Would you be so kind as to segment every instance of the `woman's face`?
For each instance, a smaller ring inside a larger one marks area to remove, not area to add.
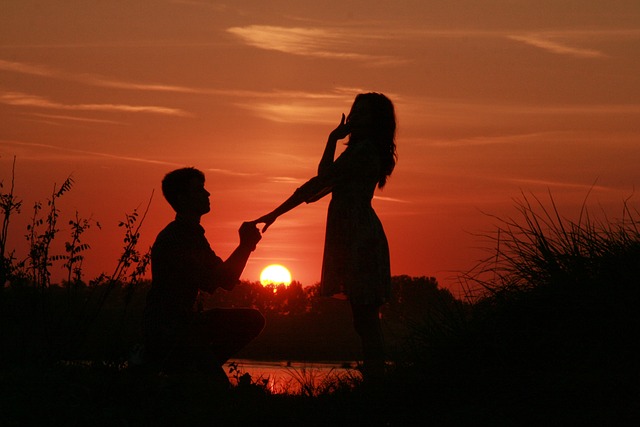
[[[365,133],[369,131],[373,123],[373,114],[370,103],[365,100],[360,100],[353,105],[347,120],[350,126],[351,133],[354,134]]]

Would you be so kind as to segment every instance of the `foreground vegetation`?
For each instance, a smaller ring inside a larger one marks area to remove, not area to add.
[[[393,277],[394,298],[384,309],[383,318],[389,349],[389,372],[383,385],[362,385],[358,375],[339,377],[321,385],[305,384],[300,393],[271,394],[260,381],[236,369],[232,390],[221,391],[197,376],[152,377],[128,365],[128,356],[140,337],[139,322],[148,283],[143,280],[149,254],[136,248],[143,215],[131,214],[123,222],[123,253],[113,274],[84,283],[81,268],[84,254],[91,248],[82,240],[82,230],[95,225],[75,215],[70,221],[71,231],[65,254],[49,255],[50,241],[58,235],[56,199],[72,188],[69,180],[47,202],[48,213],[36,207],[29,231],[31,252],[21,261],[5,245],[10,216],[19,212],[20,204],[11,191],[1,194],[4,221],[0,238],[2,257],[0,379],[0,417],[3,425],[245,425],[249,424],[322,425],[636,425],[640,420],[640,243],[638,212],[625,203],[620,218],[597,220],[585,210],[576,222],[562,217],[552,203],[525,197],[517,204],[518,218],[499,219],[496,231],[488,236],[492,251],[488,259],[460,278],[469,291],[463,302],[437,286],[435,278]],[[220,293],[201,300],[201,305],[256,306],[268,316],[267,330],[238,357],[307,360],[359,360],[357,341],[351,330],[348,308],[339,302],[318,298],[315,287],[264,288],[255,283],[243,283],[230,293]],[[50,283],[49,269],[57,262],[69,271],[67,280],[57,286]]]

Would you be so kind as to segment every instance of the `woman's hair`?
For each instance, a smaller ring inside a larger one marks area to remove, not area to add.
[[[395,145],[396,122],[395,111],[393,103],[384,94],[372,92],[358,94],[355,99],[353,105],[362,101],[366,101],[369,105],[371,109],[372,121],[371,137],[375,140],[380,151],[380,155],[382,162],[382,166],[378,183],[378,188],[382,188],[385,186],[387,179],[393,171],[397,160],[396,143]]]

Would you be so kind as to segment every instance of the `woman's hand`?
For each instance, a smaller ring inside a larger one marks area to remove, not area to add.
[[[343,112],[341,119],[340,124],[331,132],[329,137],[330,139],[339,140],[344,138],[351,133],[351,128],[350,124],[346,122],[346,118]]]
[[[268,229],[270,225],[274,223],[278,216],[272,213],[271,213],[266,215],[265,215],[253,221],[252,222],[252,223],[257,224],[265,224],[262,229],[262,233],[263,233]]]

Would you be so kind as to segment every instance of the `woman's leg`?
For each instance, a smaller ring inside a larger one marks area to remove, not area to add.
[[[380,319],[379,314],[379,306],[375,305],[364,305],[351,303],[354,325],[356,331],[361,339],[363,354],[363,376],[365,381],[378,380],[384,376],[385,368],[385,363],[384,344]]]

